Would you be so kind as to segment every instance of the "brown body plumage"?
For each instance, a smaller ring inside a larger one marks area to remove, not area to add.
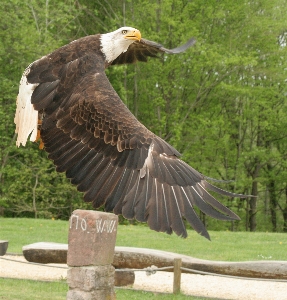
[[[151,229],[169,233],[173,232],[186,238],[187,234],[183,221],[184,217],[198,233],[209,238],[207,231],[194,211],[194,205],[208,215],[221,220],[239,220],[238,216],[221,204],[207,192],[207,189],[229,196],[243,197],[243,195],[230,193],[217,188],[207,182],[204,176],[179,159],[180,154],[169,144],[151,132],[137,120],[120,99],[105,74],[105,68],[112,64],[133,63],[137,61],[147,61],[147,57],[155,57],[159,52],[180,53],[194,44],[194,40],[190,39],[184,46],[169,50],[158,44],[140,38],[139,32],[132,28],[122,28],[112,33],[85,37],[60,48],[31,64],[25,72],[22,78],[32,95],[29,100],[24,92],[19,92],[18,102],[32,103],[34,109],[42,116],[41,137],[46,150],[56,166],[57,171],[64,172],[84,195],[84,201],[92,202],[95,209],[103,205],[106,211],[112,211],[117,214],[121,214],[126,218],[148,223]],[[18,107],[15,119],[17,129],[28,117]],[[115,47],[119,51],[119,45],[109,44],[110,39],[115,43],[128,41],[119,55],[112,52]],[[18,145],[26,142],[26,137],[32,131],[27,129],[24,139],[19,136]]]

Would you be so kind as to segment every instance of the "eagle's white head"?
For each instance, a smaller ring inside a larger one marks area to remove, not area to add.
[[[121,53],[126,52],[128,48],[132,43],[136,41],[140,41],[141,37],[141,35],[140,31],[134,28],[130,27],[122,27],[114,31],[109,33],[103,34],[102,33],[100,38],[101,42],[101,49],[104,54],[106,58],[107,62],[111,62],[117,58]]]

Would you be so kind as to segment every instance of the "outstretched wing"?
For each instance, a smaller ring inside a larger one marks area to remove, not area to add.
[[[159,53],[176,54],[183,52],[196,43],[194,38],[189,39],[184,45],[177,47],[173,49],[168,49],[157,43],[152,41],[147,40],[142,38],[140,41],[137,41],[130,45],[127,51],[118,56],[118,58],[113,61],[112,64],[119,64],[134,63],[138,61],[147,62],[148,57],[157,57]]]
[[[34,106],[42,115],[41,137],[46,150],[56,166],[57,171],[64,172],[79,191],[84,192],[84,201],[92,202],[95,209],[103,205],[106,211],[112,211],[129,219],[136,219],[142,222],[147,222],[151,229],[169,233],[173,232],[186,238],[187,235],[183,219],[187,220],[198,233],[209,238],[207,231],[195,212],[195,206],[208,215],[221,220],[237,220],[239,217],[219,202],[207,192],[208,189],[227,196],[246,197],[242,195],[234,194],[216,188],[205,180],[204,176],[179,159],[179,154],[173,147],[151,132],[137,120],[122,102],[105,75],[104,69],[105,63],[99,52],[83,51],[78,41],[71,44],[74,49],[80,49],[75,53],[69,47],[59,49],[31,65],[27,73],[27,81],[34,85],[31,100]],[[148,44],[149,53],[167,50],[161,46],[144,40],[142,44]],[[171,51],[177,53],[188,47],[190,43]]]

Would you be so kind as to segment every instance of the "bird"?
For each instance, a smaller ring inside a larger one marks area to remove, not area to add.
[[[169,234],[173,232],[183,238],[187,238],[186,221],[198,233],[210,240],[209,233],[196,212],[196,208],[211,217],[224,221],[240,220],[239,216],[218,201],[208,192],[212,191],[228,197],[246,197],[246,195],[229,192],[217,187],[209,182],[208,178],[190,166],[180,158],[180,153],[166,141],[149,130],[133,115],[122,101],[107,78],[105,69],[113,65],[145,62],[162,54],[180,54],[195,44],[195,39],[191,38],[183,45],[170,50],[158,43],[142,38],[140,31],[132,27],[121,27],[115,31],[83,37],[61,47],[33,62],[26,68],[21,78],[17,97],[15,119],[17,137],[16,146],[26,145],[27,140],[34,141],[40,140],[40,148],[44,148],[53,162],[58,172],[64,172],[78,191],[83,192],[84,201],[91,202],[94,208],[104,207],[105,211],[120,215],[127,219],[146,222],[152,230]]]

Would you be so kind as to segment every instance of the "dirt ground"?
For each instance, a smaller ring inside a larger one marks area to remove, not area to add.
[[[287,282],[261,281],[254,280],[234,279],[214,276],[187,274],[182,274],[181,281],[181,292],[187,295],[199,296],[220,299],[256,300],[287,300]],[[41,266],[30,264],[19,263],[27,260],[22,256],[6,255],[0,258],[0,277],[21,278],[39,280],[57,280],[66,278],[67,274],[67,269]],[[173,273],[167,272],[158,272],[148,277],[144,271],[135,272],[135,282],[132,287],[133,289],[157,292],[165,292],[172,293],[173,285]],[[50,264],[54,266],[67,267],[66,265],[62,265]],[[5,259],[17,260],[18,262],[13,262]]]

